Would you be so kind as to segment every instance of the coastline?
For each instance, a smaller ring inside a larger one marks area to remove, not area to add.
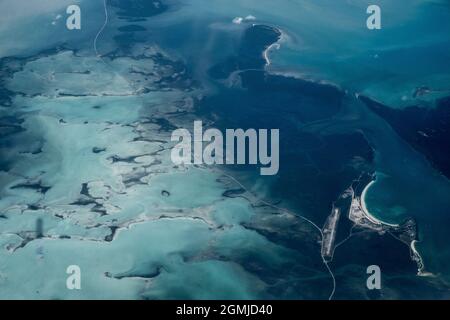
[[[303,76],[296,73],[290,73],[272,70],[272,63],[270,59],[270,54],[273,49],[279,50],[281,47],[281,43],[286,40],[286,34],[279,28],[271,26],[274,29],[280,33],[278,40],[270,45],[264,50],[262,55],[265,61],[265,71],[271,74],[283,76],[325,85],[329,85],[335,87],[346,94],[350,94],[339,86],[333,83],[329,83],[323,80],[318,81],[310,80]],[[401,223],[391,223],[384,221],[380,218],[376,217],[373,213],[370,212],[367,206],[366,197],[369,190],[377,181],[375,176],[364,188],[359,198],[361,208],[366,219],[377,226],[384,227],[388,230],[391,228],[394,229],[401,229],[404,225]],[[411,249],[411,258],[417,265],[418,271],[416,276],[434,276],[433,274],[425,271],[425,266],[423,262],[423,259],[416,247],[417,240],[407,241],[400,240],[403,242]],[[360,99],[361,95],[360,93],[355,93],[355,98]]]
[[[432,273],[425,270],[425,266],[423,262],[423,259],[420,254],[416,247],[416,244],[420,241],[415,240],[411,242],[411,247],[410,245],[413,260],[417,263],[418,267],[418,269],[417,276],[422,277],[434,277],[436,276]]]
[[[362,192],[361,197],[361,204],[362,208],[366,214],[368,219],[374,223],[384,225],[391,227],[398,227],[401,225],[397,224],[393,224],[385,222],[379,219],[372,214],[370,212],[367,207],[365,198],[369,189],[376,183],[376,179],[374,179],[366,186]]]
[[[263,52],[263,57],[265,61],[265,68],[269,67],[271,64],[270,56],[270,52],[275,49],[275,50],[279,50],[281,47],[281,43],[285,41],[286,37],[286,34],[279,28],[273,26],[269,26],[280,34],[277,41],[268,46]]]
[[[376,178],[366,185],[366,186],[362,192],[360,200],[363,211],[368,219],[375,224],[382,225],[394,228],[398,228],[402,226],[399,224],[391,224],[383,221],[377,218],[372,214],[370,212],[367,208],[365,198],[369,189],[376,183]],[[434,274],[426,271],[422,256],[416,247],[416,244],[420,241],[416,240],[412,240],[409,246],[411,251],[411,257],[414,262],[416,262],[418,268],[417,272],[417,276],[424,277],[434,277]]]

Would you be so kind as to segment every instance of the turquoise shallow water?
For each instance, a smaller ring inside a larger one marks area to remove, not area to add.
[[[30,11],[14,5],[16,19],[0,25],[0,39],[6,40],[1,50],[0,223],[0,297],[8,298],[65,299],[88,298],[163,299],[208,299],[223,298],[328,299],[333,289],[332,279],[320,256],[320,234],[304,217],[321,227],[339,196],[362,174],[375,171],[377,179],[365,198],[370,212],[388,223],[400,223],[410,216],[416,220],[419,233],[418,247],[427,270],[437,277],[420,278],[407,246],[387,234],[363,232],[340,245],[329,265],[336,279],[335,299],[408,299],[449,298],[448,241],[450,183],[433,161],[434,152],[414,145],[414,138],[358,97],[357,93],[400,111],[413,104],[433,111],[438,100],[447,94],[450,74],[449,61],[449,1],[378,1],[383,10],[383,30],[371,32],[365,28],[367,2],[303,1],[171,1],[153,2],[107,1],[108,23],[99,35],[96,46],[102,57],[96,56],[92,42],[105,20],[102,1],[82,1],[83,30],[69,33],[64,27],[64,3],[54,1]],[[170,160],[170,132],[179,127],[189,127],[197,120],[218,128],[280,128],[280,172],[275,177],[260,177],[258,168],[250,166],[218,168],[202,167],[175,167]],[[378,263],[383,271],[383,291],[376,293],[366,290],[366,266]],[[78,263],[83,273],[82,291],[66,290],[66,266]],[[352,225],[348,219],[341,219],[337,241],[345,240]],[[270,66],[261,52],[279,38],[278,46],[269,51]],[[18,31],[20,41],[11,42],[10,31],[12,24]],[[432,135],[434,129],[427,124],[422,135]],[[428,94],[417,94],[417,87],[427,87]],[[28,33],[31,24],[45,25]],[[443,112],[442,120],[444,129],[448,120]]]

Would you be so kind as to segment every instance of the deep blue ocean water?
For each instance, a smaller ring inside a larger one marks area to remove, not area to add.
[[[43,279],[51,279],[46,268],[64,279],[64,262],[78,259],[89,271],[86,297],[163,298],[226,298],[327,299],[332,289],[331,278],[321,259],[318,233],[298,217],[306,217],[321,227],[339,198],[362,174],[375,173],[378,180],[368,193],[367,206],[376,217],[390,223],[400,223],[410,216],[416,220],[419,233],[418,248],[431,277],[419,277],[408,246],[389,235],[362,231],[338,248],[330,265],[336,279],[335,299],[440,299],[449,297],[448,240],[450,183],[445,175],[450,158],[444,142],[448,141],[448,115],[445,97],[449,38],[437,31],[448,27],[448,22],[437,23],[436,6],[448,9],[447,2],[415,1],[413,8],[425,8],[423,15],[409,10],[409,18],[398,12],[399,28],[391,19],[386,23],[392,34],[361,41],[364,30],[357,28],[346,41],[345,34],[359,18],[340,24],[335,21],[319,30],[315,21],[296,19],[290,2],[273,9],[268,1],[239,5],[234,2],[168,1],[107,1],[108,22],[97,43],[102,60],[92,51],[92,40],[105,20],[102,2],[86,4],[87,24],[76,37],[60,26],[59,39],[46,42],[48,32],[34,40],[24,39],[21,51],[10,47],[1,58],[1,137],[1,241],[8,250],[3,250],[0,272],[7,276],[0,297],[28,297],[30,287],[34,298],[74,298],[53,280],[54,286],[39,282],[14,288],[25,272],[13,267],[34,258]],[[281,212],[253,200],[238,187],[219,184],[222,180],[211,172],[177,172],[167,160],[164,144],[156,147],[144,144],[163,142],[174,128],[192,125],[194,120],[201,120],[216,128],[280,128],[280,171],[275,177],[261,177],[255,166],[229,166],[223,169],[259,198],[295,213],[286,219]],[[412,44],[403,42],[404,21],[435,21],[427,26],[434,35]],[[402,86],[409,75],[412,84],[438,91],[436,99],[421,97],[409,101],[411,109],[397,103],[408,89]],[[368,291],[365,285],[367,265],[378,264],[383,272],[383,291]],[[355,6],[338,8],[330,0],[313,5],[308,1],[300,1],[313,17],[320,5],[343,16],[357,13]],[[352,227],[350,220],[342,218],[339,226],[337,240],[344,241]],[[272,63],[268,66],[263,51],[279,40],[280,48],[269,53]],[[33,234],[37,216],[42,218],[44,239]],[[237,15],[256,17],[240,24],[231,23]],[[47,10],[56,14],[62,10],[58,6]],[[33,19],[46,19],[44,14],[36,14]],[[394,15],[394,4],[386,9]],[[68,260],[66,250],[74,252]]]

